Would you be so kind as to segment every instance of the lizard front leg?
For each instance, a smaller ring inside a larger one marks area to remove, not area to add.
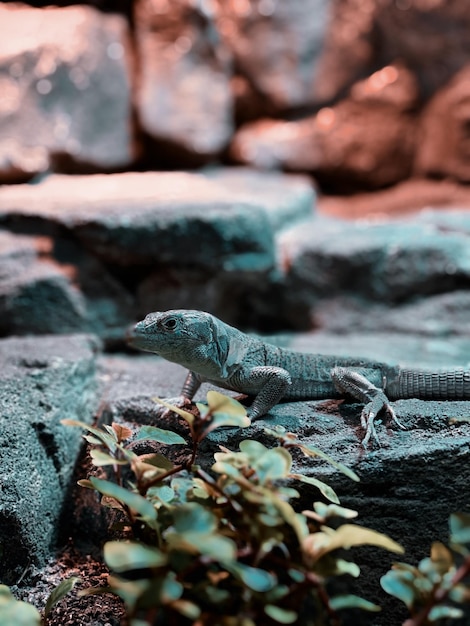
[[[335,367],[331,372],[332,379],[337,389],[342,393],[349,395],[365,404],[361,414],[361,424],[366,432],[361,444],[366,447],[372,437],[380,446],[374,423],[375,417],[383,408],[390,417],[400,428],[405,429],[398,420],[394,411],[390,404],[388,399],[383,390],[378,388],[373,384],[364,376],[356,371],[341,367]]]
[[[182,408],[189,404],[200,387],[201,385],[201,381],[194,372],[190,371],[189,370],[179,396],[165,399],[167,403],[177,407]],[[171,409],[162,407],[160,414],[160,418],[168,418],[172,412]]]
[[[248,411],[248,415],[251,419],[255,419],[265,414],[282,399],[287,389],[291,384],[291,377],[288,371],[280,367],[268,366],[258,366],[252,368],[247,372],[239,376],[240,389],[245,389],[249,394],[252,388],[258,390],[254,400]]]

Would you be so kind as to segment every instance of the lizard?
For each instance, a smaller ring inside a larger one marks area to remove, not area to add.
[[[443,371],[407,368],[358,357],[342,357],[298,352],[276,346],[258,337],[246,334],[209,313],[197,310],[182,309],[150,313],[130,329],[127,339],[129,344],[136,348],[154,353],[189,370],[178,400],[181,406],[190,402],[203,382],[209,382],[219,387],[255,397],[246,414],[252,421],[264,415],[281,400],[311,400],[352,398],[364,404],[361,416],[361,424],[365,431],[362,443],[365,448],[372,439],[379,443],[373,420],[383,410],[398,427],[402,427],[389,401],[408,398],[427,399],[470,399],[470,372],[462,368]]]

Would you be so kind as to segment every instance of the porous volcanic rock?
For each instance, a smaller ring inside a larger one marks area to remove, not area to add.
[[[46,171],[61,161],[107,170],[128,165],[133,159],[131,124],[130,79],[128,64],[128,28],[124,17],[116,15],[105,15],[88,6],[37,9],[17,4],[1,4],[0,9],[0,71],[0,183],[30,178],[37,173]]]
[[[29,564],[43,564],[56,537],[58,520],[81,443],[81,431],[59,423],[65,417],[91,422],[98,402],[95,368],[97,344],[91,337],[70,335],[61,337],[11,338],[0,340],[0,404],[2,408],[0,416],[0,463],[2,470],[0,480],[0,575],[3,582],[9,584],[15,582]]]

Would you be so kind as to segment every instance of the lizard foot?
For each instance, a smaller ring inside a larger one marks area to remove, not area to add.
[[[395,423],[401,430],[406,430],[406,426],[405,428],[398,419],[394,410],[389,403],[385,401],[379,396],[377,396],[365,406],[361,414],[361,424],[366,433],[362,441],[362,445],[365,449],[371,439],[380,447],[380,442],[375,427],[374,421],[379,411],[384,410],[389,417],[391,421]]]

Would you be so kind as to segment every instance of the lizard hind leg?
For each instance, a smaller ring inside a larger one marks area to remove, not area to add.
[[[392,421],[396,423],[399,428],[404,429],[402,425],[398,420],[394,411],[390,404],[388,399],[383,390],[378,388],[363,375],[356,371],[342,367],[334,367],[331,372],[332,379],[339,392],[349,395],[365,404],[361,414],[361,424],[365,431],[365,435],[362,441],[362,445],[366,447],[371,439],[380,445],[376,431],[374,421],[378,413],[383,409],[388,414]]]

